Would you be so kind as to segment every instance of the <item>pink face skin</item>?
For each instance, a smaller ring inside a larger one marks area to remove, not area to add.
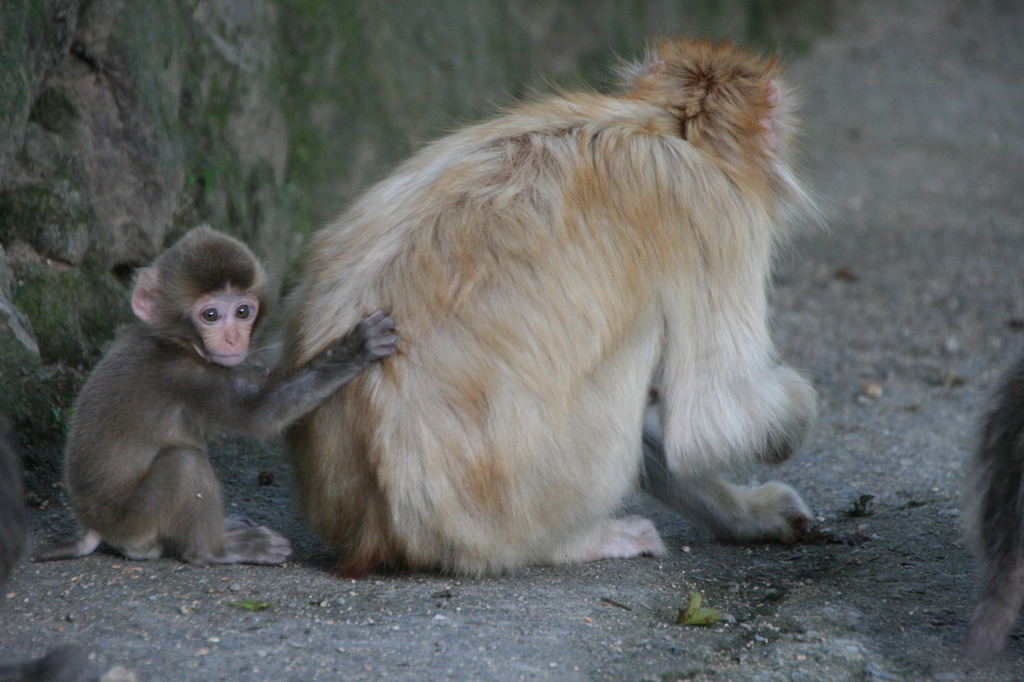
[[[255,298],[243,292],[237,292],[229,289],[202,297],[192,307],[191,314],[196,327],[202,335],[205,354],[210,361],[223,366],[235,366],[241,363],[247,356],[252,328],[259,312],[259,304]]]

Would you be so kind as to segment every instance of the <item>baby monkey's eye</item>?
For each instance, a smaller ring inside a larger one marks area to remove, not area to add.
[[[201,313],[201,317],[204,322],[212,323],[217,321],[221,318],[219,311],[215,308],[206,308]]]
[[[235,314],[238,319],[245,320],[249,319],[253,314],[252,307],[247,304],[243,304],[236,309]]]

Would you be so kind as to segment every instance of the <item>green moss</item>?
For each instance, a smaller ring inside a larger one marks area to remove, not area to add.
[[[14,303],[31,321],[38,339],[40,354],[45,364],[64,363],[77,367],[90,367],[99,358],[101,345],[112,337],[117,324],[128,319],[125,291],[114,281],[112,276],[87,270],[60,270],[43,263],[22,263],[15,268],[17,277],[13,290]]]
[[[181,56],[189,51],[188,36],[191,21],[185,7],[176,2],[129,2],[124,4],[114,28],[109,49],[126,62],[125,74],[119,74],[118,78],[131,78],[131,83],[124,83],[158,124],[154,131],[164,155],[177,150],[175,143],[180,135],[179,98],[180,92],[177,86],[182,76]]]
[[[21,415],[37,413],[45,409],[45,392],[40,389],[40,381],[43,374],[41,365],[37,356],[5,329],[5,333],[0,333],[0,395],[5,412],[16,418]],[[0,306],[0,325],[7,326],[9,322],[7,312]]]
[[[59,92],[48,87],[40,93],[33,104],[30,119],[38,123],[49,132],[60,134],[68,134],[76,115],[73,105]]]
[[[10,263],[12,277],[11,300],[32,324],[44,364],[64,363],[74,367],[88,367],[99,357],[100,346],[112,337],[115,326],[128,318],[126,291],[102,263],[102,243],[90,243],[89,234],[98,231],[76,188],[69,181],[55,180],[47,184],[29,185],[0,194],[0,241],[8,244],[24,240],[42,257],[37,260],[26,254]]]
[[[27,33],[28,19],[27,13],[29,4],[26,0],[12,0],[0,10],[0,62],[3,66],[0,70],[0,170],[14,153],[14,147],[18,142],[16,133],[20,128],[24,114],[27,110],[32,83],[33,61],[29,50]]]
[[[58,179],[48,183],[24,186],[0,194],[0,241],[7,244],[17,239],[25,240],[40,253],[50,258],[72,264],[80,263],[88,247],[91,219],[77,187],[69,181]]]
[[[281,15],[289,18],[277,24],[276,43],[281,46],[278,59],[272,67],[271,82],[276,84],[272,94],[281,107],[289,132],[289,150],[287,195],[295,209],[292,216],[294,229],[306,234],[316,227],[331,213],[340,209],[343,199],[337,195],[337,182],[345,180],[361,148],[372,146],[381,138],[383,118],[379,110],[367,60],[369,52],[365,27],[357,15],[354,2],[323,3],[310,0],[281,0]]]
[[[4,329],[0,334],[0,403],[6,416],[10,418],[21,441],[26,444],[55,445],[65,436],[67,424],[64,419],[65,409],[70,402],[76,388],[71,390],[53,383],[54,374],[45,370],[37,354],[9,331],[9,325],[18,323],[8,318],[8,313],[4,306],[0,306],[0,324]]]

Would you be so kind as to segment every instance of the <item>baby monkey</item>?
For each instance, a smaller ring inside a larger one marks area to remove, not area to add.
[[[393,354],[397,340],[393,319],[380,310],[358,322],[346,335],[299,368],[269,372],[236,368],[247,357],[250,337],[265,306],[265,272],[251,251],[239,241],[204,227],[194,229],[137,276],[130,301],[139,322],[126,329],[91,374],[77,400],[65,455],[65,478],[72,510],[85,531],[74,543],[42,549],[34,558],[48,560],[86,556],[103,540],[130,559],[149,559],[172,555],[194,564],[227,563],[278,564],[291,554],[290,542],[277,532],[239,517],[224,517],[219,484],[208,457],[206,442],[214,434],[231,432],[271,435],[304,415],[375,361]]]

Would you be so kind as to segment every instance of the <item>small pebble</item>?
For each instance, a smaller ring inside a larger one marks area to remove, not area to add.
[[[137,682],[137,677],[134,672],[119,665],[111,668],[100,676],[99,682]]]
[[[859,390],[859,396],[872,400],[880,398],[884,392],[882,386],[878,381],[869,380],[862,384]]]

